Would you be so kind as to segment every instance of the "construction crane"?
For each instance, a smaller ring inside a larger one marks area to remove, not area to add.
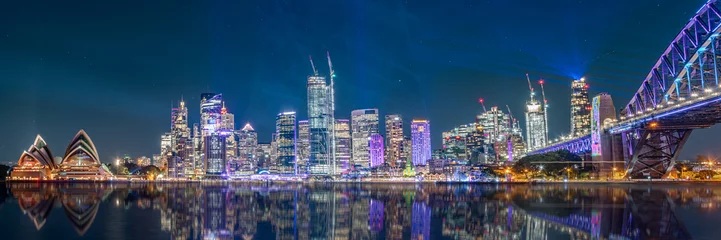
[[[548,121],[547,106],[548,108],[547,100],[545,96],[545,92],[544,87],[545,80],[540,78],[539,83],[540,84],[542,91],[543,104],[545,131],[545,140],[547,143],[548,139]]]
[[[534,95],[535,95],[533,90],[534,90],[531,84],[530,77],[529,79],[529,75],[530,74],[526,73],[527,80],[531,98],[532,102],[534,99]]]
[[[316,68],[312,59],[312,56],[309,55],[309,59],[314,73],[314,76],[318,76],[318,72]]]
[[[478,100],[481,105],[482,105],[483,109],[484,114],[486,112],[487,112],[484,102],[484,99],[483,98],[479,98],[479,100]]]
[[[509,125],[511,125],[508,127],[513,128],[513,126],[516,120],[513,116],[510,108],[507,104],[506,106],[509,113],[510,121]]]
[[[332,164],[331,174],[335,176],[336,166],[336,145],[335,136],[336,132],[335,127],[335,120],[334,115],[335,109],[334,86],[334,78],[335,76],[329,51],[327,51],[327,58],[329,67],[330,75],[330,90],[329,88],[330,96],[330,117],[331,123],[330,121],[331,131],[331,156]]]

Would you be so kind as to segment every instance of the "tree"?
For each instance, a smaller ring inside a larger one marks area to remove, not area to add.
[[[582,159],[578,156],[566,150],[562,150],[558,151],[541,154],[526,156],[522,158],[514,164],[513,171],[517,173],[524,173],[527,171],[531,173],[537,172],[547,176],[558,177],[565,177],[566,174],[565,169],[573,166],[573,164],[563,163],[561,162],[581,162]],[[558,162],[560,163],[553,163]]]
[[[703,180],[705,179],[709,179],[713,178],[714,174],[715,176],[716,174],[714,171],[710,170],[702,170],[698,172],[697,177],[698,178]]]

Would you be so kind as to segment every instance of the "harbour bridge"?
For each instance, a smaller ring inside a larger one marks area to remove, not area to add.
[[[721,121],[721,88],[719,84],[721,57],[721,50],[719,36],[721,32],[721,3],[716,0],[710,0],[701,7],[669,45],[652,68],[630,100],[621,111],[619,118],[613,121],[601,122],[598,118],[598,105],[594,103],[592,107],[592,132],[587,135],[566,139],[528,153],[532,155],[565,149],[577,154],[591,154],[592,162],[607,163],[619,162],[625,168],[626,178],[667,178],[672,171],[680,151],[694,129],[707,128]]]

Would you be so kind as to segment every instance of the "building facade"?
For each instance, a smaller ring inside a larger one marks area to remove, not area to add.
[[[247,174],[254,173],[257,165],[257,161],[256,150],[258,143],[258,138],[257,133],[252,126],[248,123],[237,133],[238,137],[239,166],[240,170],[239,171],[240,174]]]
[[[413,166],[423,165],[427,165],[427,161],[431,159],[432,147],[431,149],[430,126],[430,122],[427,120],[422,120],[414,119],[411,123],[412,154],[412,160]]]
[[[385,163],[384,158],[384,140],[382,135],[376,133],[369,136],[369,151],[370,167],[373,168],[381,166]]]
[[[404,135],[403,134],[403,121],[402,116],[397,114],[391,115],[385,115],[385,130],[386,142],[385,147],[386,151],[385,158],[386,162],[392,167],[398,167],[401,162],[402,148]]]
[[[370,167],[369,146],[370,135],[379,133],[379,128],[378,109],[361,109],[359,110],[355,110],[351,112],[351,127],[352,149],[352,162],[353,166]]]
[[[350,169],[351,153],[351,142],[350,121],[347,119],[335,119],[335,141],[336,169],[335,173],[341,173],[346,171]]]
[[[526,106],[526,127],[527,147],[529,151],[545,147],[547,144],[548,139],[547,138],[546,120],[543,106],[536,99],[531,99]]]
[[[330,87],[327,85],[325,77],[316,74],[307,78],[308,109],[309,141],[310,154],[308,162],[308,169],[311,174],[326,174],[330,173],[331,159],[331,124],[331,104]]]
[[[279,173],[284,174],[297,174],[296,157],[296,112],[285,112],[277,115],[276,120],[276,139],[278,155],[277,160]]]
[[[309,173],[309,169],[310,147],[309,143],[310,133],[309,124],[308,120],[299,120],[297,126],[298,134],[296,142],[296,158],[298,169],[298,174],[305,174]]]
[[[589,87],[584,78],[572,81],[571,108],[571,132],[572,136],[580,136],[585,135],[590,133],[591,123],[590,114],[591,116],[591,104],[589,99],[588,90]]]

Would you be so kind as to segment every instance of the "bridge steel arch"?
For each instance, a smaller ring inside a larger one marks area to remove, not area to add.
[[[721,121],[721,101],[719,80],[721,72],[721,49],[719,36],[721,32],[721,3],[716,0],[709,0],[695,14],[666,49],[629,102],[622,110],[620,120],[608,129],[608,133],[621,135],[623,140],[624,161],[626,160],[626,177],[637,178],[666,178],[671,173],[680,152],[693,129],[709,127]]]

